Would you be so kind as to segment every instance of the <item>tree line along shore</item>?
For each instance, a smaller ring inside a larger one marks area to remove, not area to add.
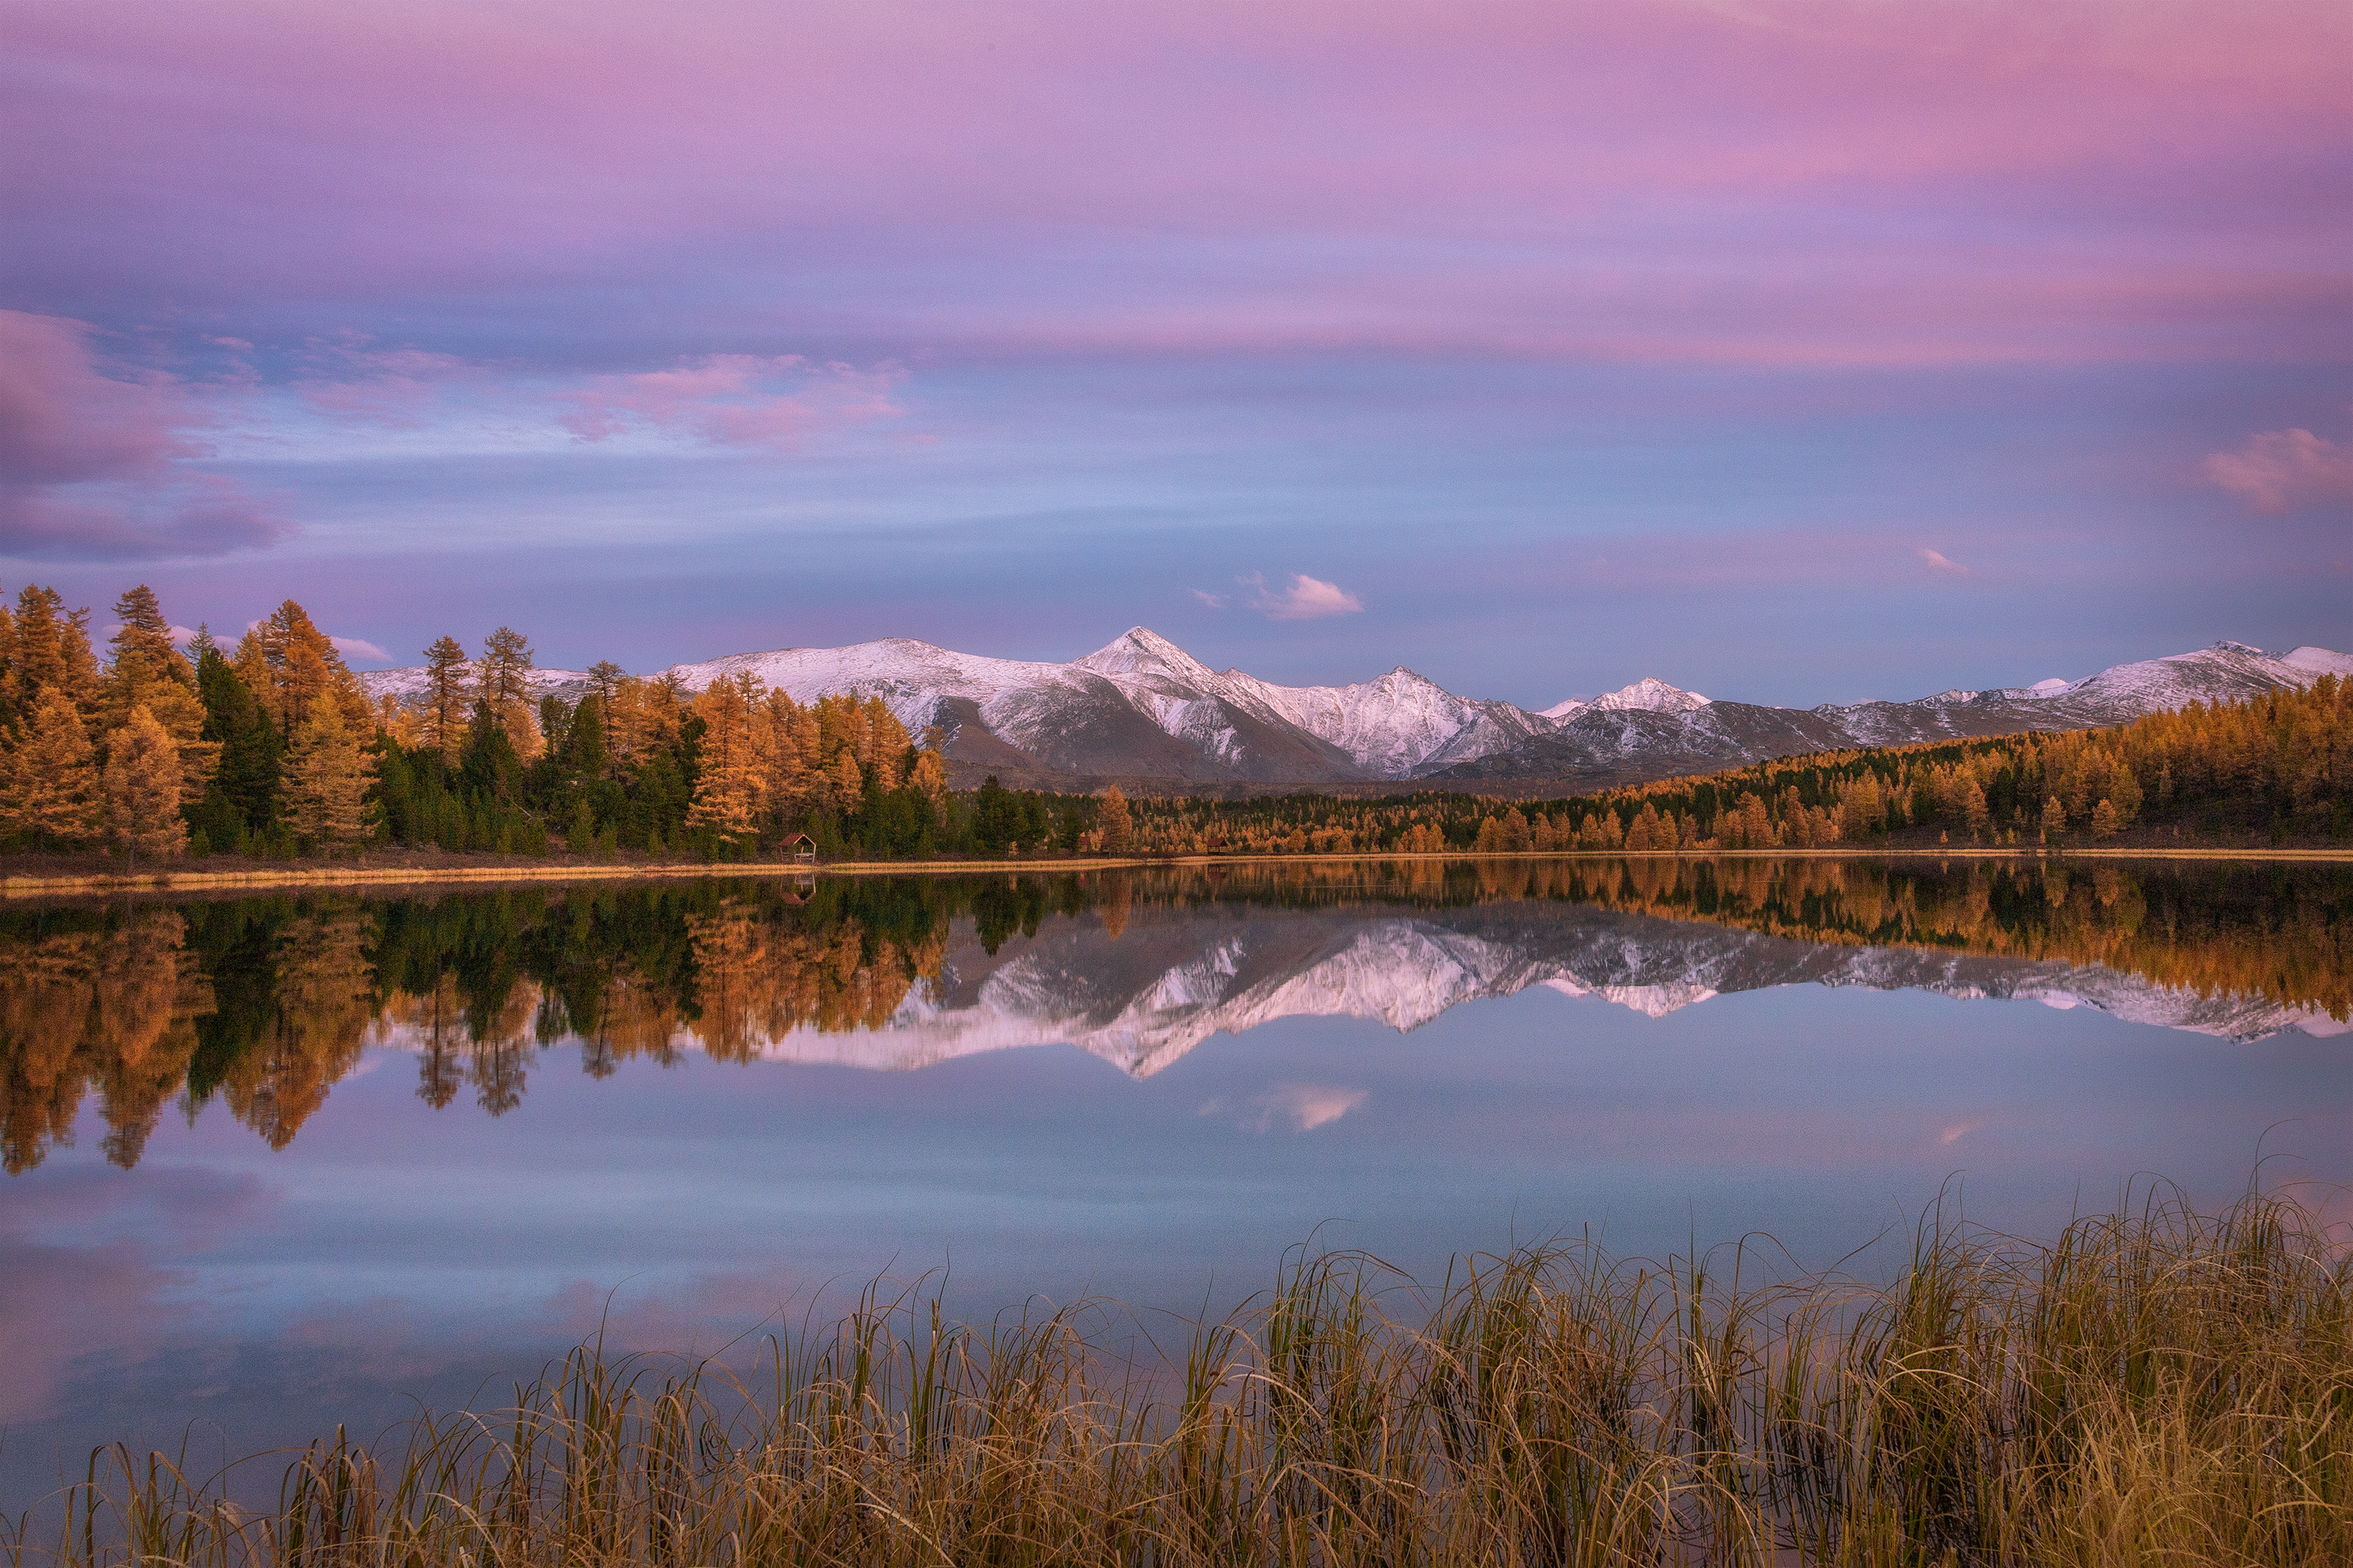
[[[804,850],[830,862],[1058,857],[1954,847],[2321,847],[2353,843],[2353,693],[2336,678],[2235,703],[2199,704],[2111,728],[1826,752],[1596,793],[1516,803],[1441,790],[1371,799],[1279,793],[1237,801],[1155,794],[951,788],[938,731],[913,737],[880,700],[829,695],[805,704],[744,673],[691,693],[673,677],[634,678],[607,661],[592,666],[580,699],[533,697],[529,639],[501,626],[474,654],[447,635],[427,648],[422,689],[371,700],[330,639],[291,599],[227,646],[201,628],[184,651],[151,589],[124,593],[102,658],[89,636],[90,613],[34,584],[0,610],[0,851],[17,876],[371,858],[427,866],[544,859],[574,864],[744,863]]]

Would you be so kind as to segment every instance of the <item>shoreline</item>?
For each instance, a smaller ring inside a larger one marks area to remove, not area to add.
[[[1737,849],[1371,852],[949,860],[479,866],[475,867],[311,867],[230,871],[147,871],[42,877],[0,876],[0,900],[75,893],[159,892],[312,887],[416,886],[460,883],[612,881],[838,876],[923,875],[1386,862],[1546,860],[1811,859],[2118,860],[2220,861],[2353,864],[2353,848],[2236,847],[2193,848],[2073,847],[2063,849],[1936,846]]]

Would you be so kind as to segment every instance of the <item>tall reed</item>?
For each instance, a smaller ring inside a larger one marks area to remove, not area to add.
[[[1747,1258],[1614,1262],[1588,1245],[1555,1245],[1468,1260],[1427,1294],[1365,1255],[1293,1252],[1268,1297],[1228,1320],[1197,1324],[1180,1363],[1115,1355],[1068,1310],[979,1326],[946,1322],[937,1302],[868,1295],[833,1329],[771,1342],[758,1376],[706,1363],[679,1370],[585,1345],[500,1412],[421,1419],[379,1449],[335,1434],[287,1463],[275,1506],[246,1511],[162,1457],[101,1449],[82,1481],[10,1529],[8,1568],[532,1568],[1120,1564],[1472,1565],[1746,1564],[2300,1564],[2353,1562],[2353,1273],[2310,1212],[2260,1195],[2211,1215],[2154,1194],[2137,1210],[2078,1222],[2043,1247],[1932,1217],[1892,1283],[1759,1279]]]

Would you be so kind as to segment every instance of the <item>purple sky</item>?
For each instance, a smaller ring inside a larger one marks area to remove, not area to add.
[[[2215,640],[2353,645],[2353,13],[2340,4],[500,4],[0,3],[0,575],[98,605],[145,579],[178,622],[237,628],[291,594],[337,634],[406,664],[433,636],[517,625],[551,665],[612,658],[638,669],[748,648],[907,635],[976,652],[1066,659],[1148,624],[1210,661],[1290,681],[1366,679],[1401,660],[1456,689],[1538,705],[1653,674],[1717,696],[1801,703],[2070,675]]]

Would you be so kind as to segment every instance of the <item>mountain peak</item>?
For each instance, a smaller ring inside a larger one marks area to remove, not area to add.
[[[1598,709],[1618,710],[1688,711],[1711,705],[1711,700],[1703,695],[1678,688],[1655,677],[1646,678],[1597,699],[1591,706]]]
[[[1166,674],[1188,681],[1215,680],[1212,671],[1177,646],[1148,628],[1138,625],[1094,653],[1073,661],[1073,667],[1108,677]]]

